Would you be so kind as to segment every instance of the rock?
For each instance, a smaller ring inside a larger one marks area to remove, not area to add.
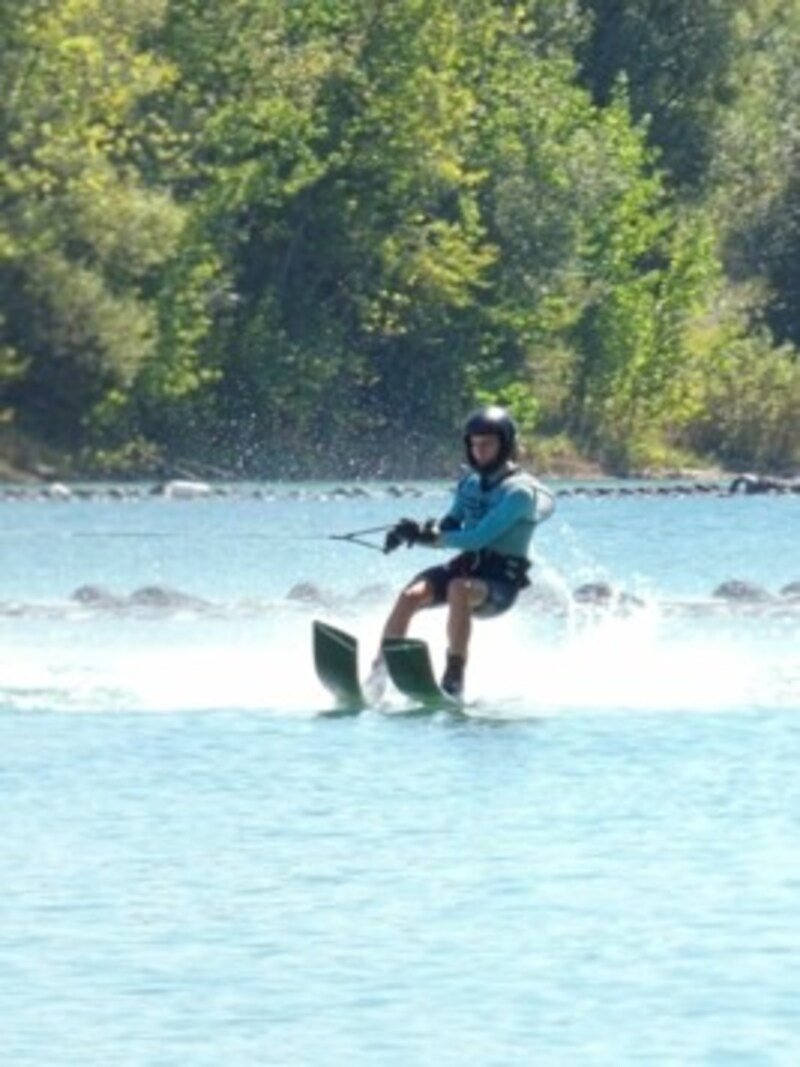
[[[310,604],[324,604],[329,599],[320,588],[312,583],[308,582],[301,582],[294,585],[287,594],[287,599]]]
[[[578,603],[606,607],[611,607],[625,609],[645,606],[644,602],[638,597],[623,591],[614,589],[610,584],[604,581],[597,581],[584,584],[573,591],[573,599]]]
[[[206,498],[212,495],[212,488],[209,483],[185,480],[173,480],[164,483],[154,489],[154,494],[163,496],[169,499],[182,499],[189,500]]]
[[[88,584],[79,587],[72,592],[71,599],[75,602],[92,607],[104,609],[114,609],[123,605],[126,601],[102,586]]]
[[[573,591],[573,599],[578,603],[601,604],[605,605],[611,602],[614,597],[614,591],[609,583],[602,581],[584,583]]]
[[[717,587],[712,594],[713,597],[730,601],[753,603],[764,603],[773,599],[772,595],[762,586],[744,580],[728,580]]]
[[[730,484],[729,492],[733,494],[741,489],[748,495],[774,492],[787,493],[800,493],[800,478],[783,478],[745,473],[737,476]]]
[[[130,604],[135,606],[152,607],[163,609],[198,609],[210,606],[208,601],[164,586],[147,586],[136,589],[130,598]]]

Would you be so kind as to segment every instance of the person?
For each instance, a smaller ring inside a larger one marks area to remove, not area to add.
[[[472,413],[464,424],[463,437],[469,470],[457,484],[451,507],[438,524],[431,519],[423,524],[404,518],[385,535],[384,552],[393,552],[403,544],[457,550],[458,554],[446,563],[426,568],[413,577],[398,596],[383,628],[382,639],[404,637],[417,611],[447,604],[447,658],[441,685],[448,694],[458,697],[462,694],[473,618],[494,618],[512,607],[521,589],[528,585],[529,549],[535,527],[550,517],[554,509],[554,497],[539,481],[516,465],[517,431],[512,417],[502,407],[488,406]],[[370,677],[374,685],[381,685],[382,656],[378,654]]]

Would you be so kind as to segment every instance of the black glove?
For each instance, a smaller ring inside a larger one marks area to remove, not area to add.
[[[420,532],[420,527],[418,522],[408,519],[401,519],[398,523],[389,530],[384,541],[384,553],[390,553],[405,543],[409,547],[416,542]]]
[[[434,544],[437,538],[437,533],[433,520],[428,520],[423,527],[416,520],[403,519],[387,532],[384,544],[384,553],[390,553],[405,543],[409,547],[415,544]]]
[[[428,519],[425,523],[419,530],[414,543],[426,545],[432,545],[436,543],[438,539],[439,533],[434,520]]]

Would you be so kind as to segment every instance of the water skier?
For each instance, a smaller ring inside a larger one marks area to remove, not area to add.
[[[450,509],[437,525],[432,519],[423,524],[404,518],[387,533],[383,551],[390,552],[404,544],[458,550],[459,554],[445,564],[427,568],[416,575],[400,593],[384,626],[382,639],[405,637],[414,614],[423,609],[448,604],[447,659],[441,685],[448,694],[457,697],[463,692],[472,618],[493,618],[512,607],[520,591],[528,585],[529,550],[535,527],[550,517],[555,506],[552,494],[536,479],[516,465],[516,425],[505,409],[492,405],[472,413],[464,426],[463,437],[470,471],[458,482]],[[381,688],[382,656],[377,657],[368,683],[374,689]]]

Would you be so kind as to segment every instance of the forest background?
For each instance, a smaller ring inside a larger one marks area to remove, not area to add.
[[[529,454],[544,469],[585,459],[620,474],[702,463],[792,473],[800,460],[800,0],[248,0],[0,0],[0,454],[8,468],[49,464],[57,472],[116,477],[166,470],[268,477],[430,475],[452,470],[454,435],[469,408],[490,398],[512,406]]]

